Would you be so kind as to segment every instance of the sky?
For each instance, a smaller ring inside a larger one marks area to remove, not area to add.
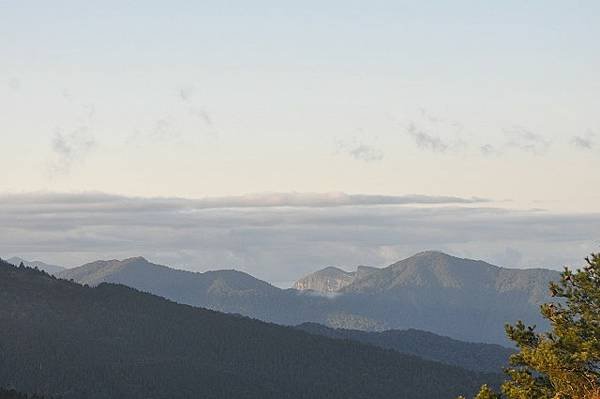
[[[574,262],[598,247],[600,200],[600,78],[600,4],[596,1],[428,1],[250,1],[94,1],[0,1],[0,139],[4,150],[0,162],[0,208],[4,222],[0,256],[19,255],[72,266],[100,258],[141,255],[193,270],[224,267],[244,269],[270,281],[287,281],[328,264],[352,268],[362,261],[379,267],[419,249],[442,249],[515,267],[560,267],[565,262]],[[132,219],[126,230],[112,212],[99,209],[111,202],[128,203],[123,220]],[[168,209],[138,211],[157,202],[169,204]],[[26,215],[17,209],[25,197],[33,205]],[[34,212],[48,206],[62,208],[64,213]],[[86,205],[76,212],[62,206],[82,202]],[[205,218],[218,221],[220,228],[207,227]],[[528,226],[527,233],[515,226],[515,219]],[[184,235],[182,221],[195,223]],[[448,232],[456,229],[466,233],[458,239]]]

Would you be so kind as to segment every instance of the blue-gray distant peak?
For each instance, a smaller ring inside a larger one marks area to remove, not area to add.
[[[453,256],[437,251],[428,251],[419,253],[413,256],[395,263],[378,271],[356,279],[350,284],[341,289],[342,292],[367,293],[391,293],[415,289],[429,288],[462,291],[467,295],[493,291],[500,293],[513,291],[527,294],[531,303],[538,303],[546,298],[547,285],[549,281],[555,280],[560,276],[557,271],[542,269],[510,269],[492,265],[484,261],[461,258]],[[435,296],[435,291],[430,294]]]
[[[13,257],[9,259],[8,258],[7,262],[14,265],[18,265],[22,262],[26,267],[37,268],[46,272],[49,274],[54,275],[59,273],[65,270],[65,268],[60,266],[49,264],[39,261],[29,261],[24,259],[20,257]]]
[[[58,277],[94,286],[105,282],[123,284],[144,291],[153,293],[173,300],[177,302],[214,308],[218,310],[221,305],[220,300],[225,296],[262,295],[282,291],[277,288],[246,273],[234,270],[221,270],[202,272],[196,272],[174,269],[166,266],[155,264],[142,257],[135,257],[122,260],[97,261],[72,269],[66,270],[58,275]],[[214,302],[214,306],[209,305]]]

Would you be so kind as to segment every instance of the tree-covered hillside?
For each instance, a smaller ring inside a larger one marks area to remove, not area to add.
[[[13,389],[8,389],[0,388],[0,399],[51,399],[47,397],[42,395],[34,394],[30,395],[19,392]]]
[[[94,289],[54,278],[45,273],[24,267],[18,268],[0,261],[0,385],[14,387],[23,392],[40,392],[64,398],[270,398],[387,399],[392,398],[419,399],[454,398],[458,393],[473,392],[485,381],[497,379],[497,375],[481,374],[370,346],[312,335],[295,329],[179,304],[120,285],[102,284]]]
[[[463,342],[424,331],[411,329],[407,330],[390,330],[379,332],[372,332],[342,329],[335,329],[314,323],[305,323],[296,327],[304,331],[333,338],[350,340],[369,344],[388,349],[392,349],[402,353],[415,355],[421,358],[437,361],[475,371],[501,373],[508,364],[509,358],[515,351],[499,345]]]

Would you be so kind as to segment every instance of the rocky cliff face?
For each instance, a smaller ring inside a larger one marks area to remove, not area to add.
[[[362,278],[367,276],[378,269],[365,266],[359,266],[356,272],[348,272],[335,267],[328,267],[306,276],[296,282],[293,286],[294,289],[301,291],[313,291],[323,293],[332,293],[337,292],[353,283],[358,278]]]

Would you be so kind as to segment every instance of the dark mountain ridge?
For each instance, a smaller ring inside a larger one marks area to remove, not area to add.
[[[0,386],[10,386],[25,392],[42,392],[64,398],[256,398],[346,398],[395,398],[420,399],[453,398],[460,393],[473,393],[482,382],[499,381],[499,376],[478,373],[370,346],[313,335],[295,329],[179,304],[121,285],[103,283],[94,288],[55,278],[43,272],[28,268],[17,268],[0,260]]]
[[[340,339],[350,340],[369,344],[387,349],[392,349],[401,353],[410,354],[426,359],[456,366],[474,371],[500,373],[508,366],[508,359],[515,351],[499,345],[463,342],[428,332],[414,329],[404,330],[390,330],[379,332],[372,332],[343,329],[333,329],[320,324],[312,323],[305,323],[296,327],[310,333]]]
[[[46,272],[50,274],[56,274],[66,270],[64,267],[45,263],[40,261],[29,261],[19,257],[12,257],[6,261],[14,265],[18,265],[22,263],[26,266],[33,268],[37,268]]]

